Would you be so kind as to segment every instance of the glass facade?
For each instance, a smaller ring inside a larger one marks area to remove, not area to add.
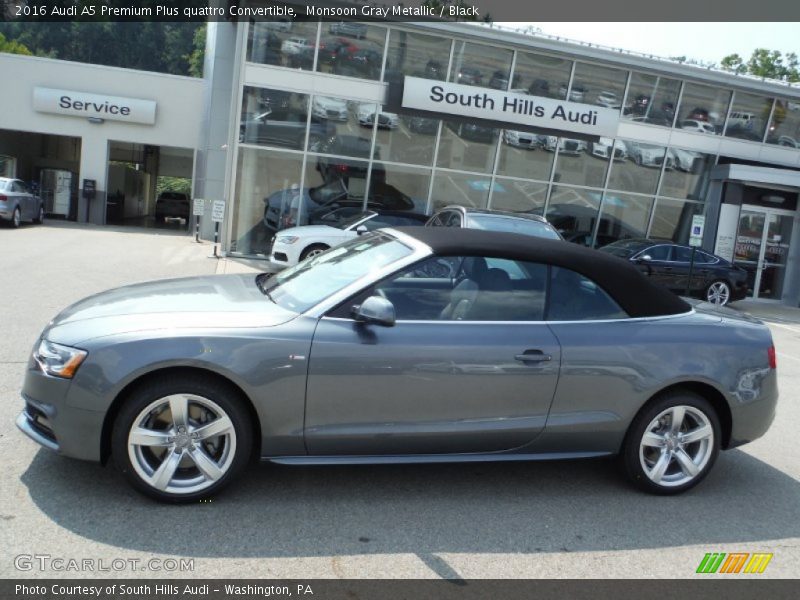
[[[264,255],[276,230],[315,222],[334,208],[398,210],[428,214],[449,204],[545,215],[568,241],[596,247],[624,238],[650,236],[686,243],[692,216],[706,211],[704,202],[717,155],[668,145],[669,128],[800,149],[800,101],[771,97],[565,57],[445,37],[406,25],[296,22],[250,23],[246,57],[251,64],[320,72],[342,78],[336,95],[317,94],[315,85],[305,93],[247,85],[242,90],[231,252]],[[662,144],[627,138],[575,138],[550,131],[499,129],[470,121],[395,113],[350,91],[369,82],[395,81],[405,75],[572,101],[619,110],[621,119],[662,128]]]

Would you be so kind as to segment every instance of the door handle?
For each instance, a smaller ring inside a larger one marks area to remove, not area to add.
[[[552,356],[548,354],[544,354],[541,350],[526,350],[524,353],[515,355],[515,360],[520,361],[524,363],[532,362],[547,362],[552,360]]]

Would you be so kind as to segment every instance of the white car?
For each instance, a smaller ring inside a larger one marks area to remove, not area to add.
[[[591,154],[596,157],[601,158],[608,158],[613,152],[613,159],[619,161],[625,160],[627,153],[625,144],[621,141],[606,137],[600,137],[598,142],[592,142],[591,147]]]
[[[376,105],[372,103],[358,103],[355,108],[356,117],[360,125],[371,127],[375,119],[376,111],[378,116],[378,128],[395,129],[399,123],[399,118],[397,114],[388,112],[378,109],[376,110]]]
[[[588,146],[587,142],[579,139],[562,138],[558,138],[555,136],[544,136],[544,139],[542,143],[544,149],[551,151],[555,151],[558,146],[559,154],[566,155],[577,155],[587,150]]]
[[[305,38],[299,37],[290,37],[282,42],[281,49],[281,53],[285,55],[294,55],[298,54],[307,48],[310,48],[313,44]]]
[[[628,156],[638,165],[652,167],[661,167],[662,163],[666,160],[665,168],[670,169],[674,167],[674,160],[671,154],[665,152],[665,147],[632,141],[626,141],[625,144]]]
[[[700,133],[711,134],[716,134],[716,128],[710,123],[692,119],[686,119],[679,122],[679,127],[684,130]]]
[[[333,210],[318,220],[324,224],[291,227],[277,232],[273,239],[270,262],[274,267],[283,268],[293,266],[305,259],[318,255],[330,248],[336,246],[365,232],[387,227],[395,227],[415,225],[423,226],[427,216],[408,212],[379,212],[372,211],[362,212],[359,208],[346,207]]]
[[[503,137],[504,142],[509,145],[520,148],[534,150],[539,144],[538,135],[526,131],[504,130]]]
[[[618,109],[621,108],[621,103],[616,93],[611,91],[601,91],[596,98],[595,104],[601,106],[614,109]]]
[[[343,100],[324,96],[314,96],[311,108],[313,115],[319,118],[340,121],[348,121],[348,109],[347,102]]]
[[[675,168],[684,171],[689,172],[693,172],[695,161],[702,155],[699,153],[677,148],[670,148],[669,152]]]

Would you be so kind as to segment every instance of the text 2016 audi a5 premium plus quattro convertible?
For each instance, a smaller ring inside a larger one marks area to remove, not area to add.
[[[217,492],[239,473],[251,456],[285,464],[319,464],[529,460],[618,455],[628,477],[647,491],[666,494],[687,490],[708,474],[720,451],[763,436],[773,420],[777,399],[775,353],[770,331],[758,321],[726,309],[692,307],[619,258],[562,242],[504,233],[445,228],[397,228],[368,233],[276,275],[234,275],[179,279],[128,286],[92,296],[66,309],[49,324],[35,345],[22,390],[25,406],[16,423],[30,438],[66,456],[102,462],[111,456],[135,488],[162,501],[191,501]]]

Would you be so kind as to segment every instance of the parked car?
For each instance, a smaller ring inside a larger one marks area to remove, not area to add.
[[[23,221],[31,221],[37,224],[44,223],[45,213],[44,202],[38,195],[31,193],[27,186],[21,179],[0,178],[0,221],[5,222],[14,228],[18,228]]]
[[[354,37],[360,39],[366,37],[367,33],[367,25],[363,23],[348,21],[343,21],[341,22],[331,23],[329,27],[329,33],[336,35],[344,35]]]
[[[555,136],[542,136],[542,147],[546,150],[554,152],[557,147],[560,155],[578,155],[588,149],[588,143],[584,140],[565,138],[559,138]]]
[[[548,98],[552,97],[552,93],[550,89],[550,85],[548,81],[544,79],[538,78],[533,80],[527,91],[531,95]]]
[[[536,148],[539,144],[538,135],[527,131],[503,130],[503,141],[510,146],[532,150]]]
[[[281,45],[281,53],[287,56],[299,53],[305,49],[314,47],[314,43],[303,37],[291,37],[284,40]]]
[[[619,109],[621,106],[621,102],[616,92],[606,90],[599,92],[595,100],[595,104],[601,106],[608,108]]]
[[[621,140],[605,137],[600,137],[597,142],[591,142],[591,154],[596,157],[606,159],[613,155],[613,160],[622,161],[627,157],[627,153],[625,143]]]
[[[456,82],[461,84],[479,86],[483,84],[483,75],[479,69],[469,66],[463,66],[457,73]]]
[[[584,102],[586,93],[586,89],[584,86],[577,84],[573,84],[572,88],[569,92],[569,101],[578,102]],[[567,98],[568,83],[561,83],[559,90],[559,97],[563,99]]]
[[[672,155],[665,152],[664,148],[660,146],[651,144],[634,141],[627,141],[626,139],[625,143],[627,155],[638,165],[652,167],[661,167],[666,160],[665,168],[670,169],[674,167],[674,161]]]
[[[307,120],[306,115],[292,110],[269,110],[252,116],[240,124],[240,143],[263,144],[268,143],[284,145],[296,149],[302,149],[305,142]],[[336,134],[336,128],[326,120],[313,115],[310,120],[309,139],[309,147],[313,147],[317,144],[334,138]]]
[[[699,133],[714,134],[718,133],[714,125],[705,121],[694,119],[685,119],[680,121],[679,126],[681,129]]]
[[[701,158],[702,154],[695,152],[677,148],[670,148],[668,151],[672,159],[675,168],[687,172],[694,172],[696,161]]]
[[[497,129],[473,122],[457,122],[448,120],[445,124],[460,137],[465,140],[488,144],[493,143],[497,135]]]
[[[691,265],[692,247],[665,241],[639,238],[621,240],[600,248],[601,251],[626,259],[638,266],[642,272],[677,294],[684,294],[688,291],[689,295],[700,298],[714,304],[724,305],[745,298],[747,294],[747,271],[722,258],[700,249],[695,250],[694,266]],[[690,268],[692,273],[689,281]]]
[[[382,49],[361,48],[353,51],[350,49],[344,51],[340,50],[340,54],[335,63],[334,72],[341,75],[370,79],[377,80],[379,78],[383,60],[383,56]]]
[[[502,90],[507,90],[509,83],[509,78],[508,73],[501,70],[497,70],[493,72],[488,85],[488,87],[495,89]]]
[[[451,227],[513,233],[559,240],[563,239],[556,229],[542,216],[526,213],[517,213],[452,205],[442,208],[431,216],[425,225],[429,227]]]
[[[705,304],[693,307],[640,274],[635,267],[610,255],[557,241],[475,230],[411,227],[370,232],[279,273],[218,275],[142,283],[100,293],[70,306],[52,319],[40,335],[26,369],[22,390],[24,405],[16,423],[26,436],[63,456],[99,462],[111,458],[127,481],[137,490],[159,501],[195,503],[220,491],[242,473],[252,457],[290,465],[491,461],[618,456],[625,475],[639,488],[656,494],[676,494],[694,487],[711,471],[721,449],[733,448],[763,436],[774,419],[778,395],[775,350],[769,328],[752,317]],[[714,484],[730,496],[747,483],[735,478]],[[427,266],[453,264],[454,278],[435,277]]]
[[[369,231],[389,227],[424,225],[428,217],[423,214],[401,211],[364,211],[359,207],[348,207],[330,211],[316,219],[316,224],[284,229],[276,234],[273,241],[270,261],[273,266],[280,268],[290,267],[305,259],[313,257],[328,249]]]
[[[426,135],[435,135],[438,131],[439,119],[407,115],[403,115],[403,119],[410,132]]]
[[[396,113],[386,112],[379,108],[373,103],[356,103],[355,108],[356,118],[361,126],[371,127],[375,121],[377,114],[378,123],[378,127],[382,129],[396,129],[399,123],[399,118]]]
[[[189,194],[180,192],[167,191],[161,193],[158,197],[155,206],[155,220],[158,222],[165,222],[170,218],[180,218],[188,221],[191,215],[191,204]]]
[[[326,119],[334,121],[348,121],[348,111],[347,102],[341,99],[324,96],[313,96],[311,107],[312,116],[322,119]]]

